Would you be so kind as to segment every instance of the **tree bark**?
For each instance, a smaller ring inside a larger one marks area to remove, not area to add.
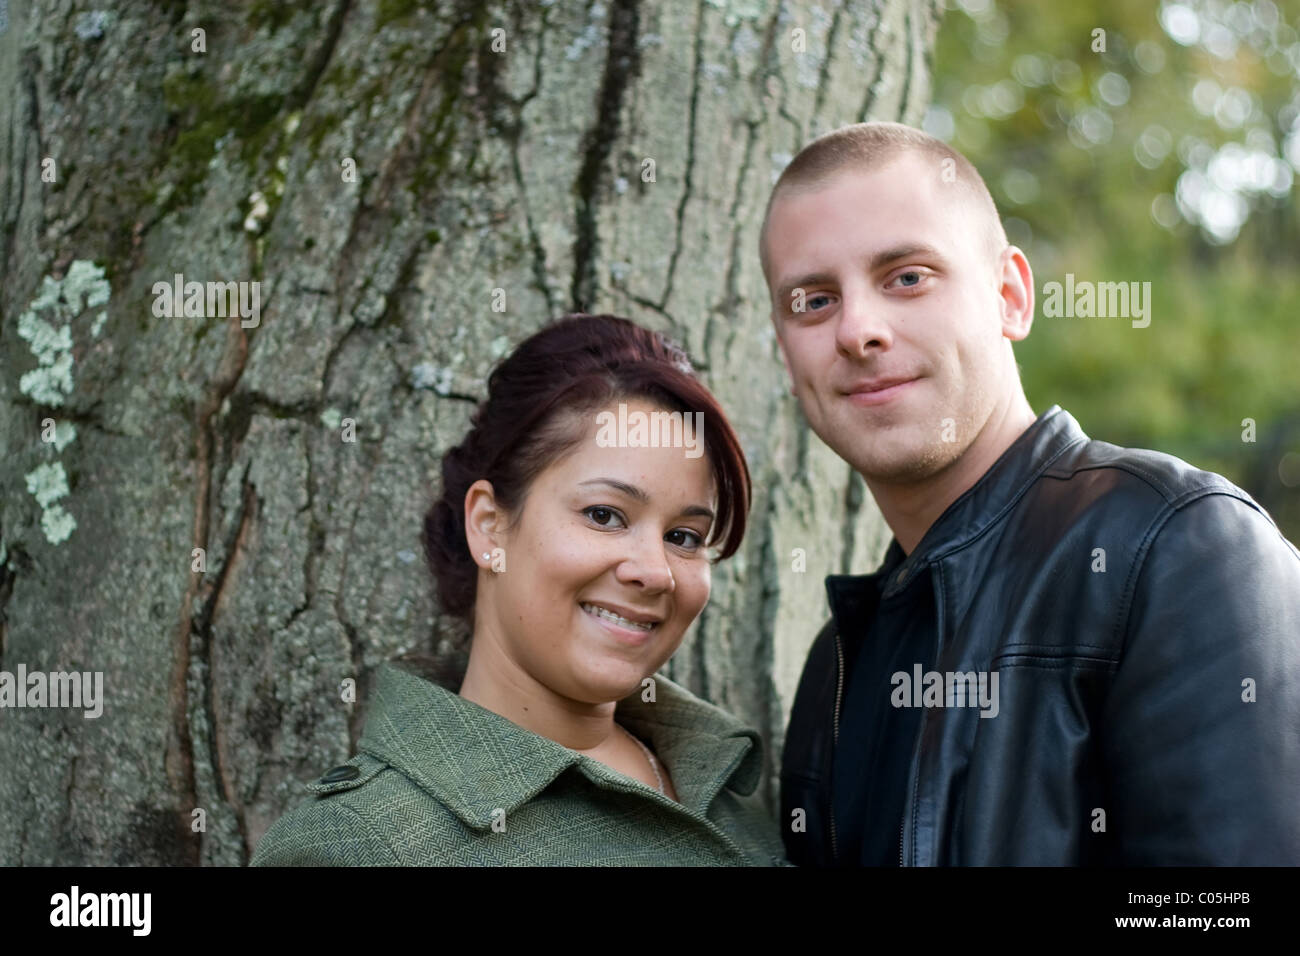
[[[726,0],[511,3],[443,2],[117,3],[104,11],[78,11],[68,0],[0,3],[0,437],[0,670],[104,672],[103,716],[68,708],[0,709],[0,864],[242,864],[273,819],[306,796],[301,784],[355,752],[369,677],[380,662],[407,652],[447,653],[462,633],[438,612],[417,536],[444,450],[460,440],[493,362],[548,319],[569,310],[613,311],[665,332],[687,347],[742,438],[756,485],[752,520],[742,552],[715,570],[713,598],[666,672],[760,730],[772,748],[762,792],[774,807],[782,732],[808,645],[825,616],[824,574],[868,568],[889,537],[859,478],[810,433],[789,393],[770,325],[755,240],[768,192],[780,168],[814,134],[867,117],[919,122],[929,98],[929,57],[939,13],[935,0],[824,3]],[[260,318],[159,316],[155,283],[260,282]],[[340,699],[346,679],[357,682],[357,704]]]

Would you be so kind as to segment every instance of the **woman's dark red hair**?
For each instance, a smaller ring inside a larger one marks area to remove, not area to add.
[[[426,558],[436,581],[439,601],[445,613],[470,620],[475,602],[478,567],[469,552],[464,524],[464,502],[469,487],[480,478],[491,483],[497,503],[517,516],[533,478],[579,442],[587,431],[583,413],[619,400],[642,398],[672,411],[703,412],[703,441],[716,487],[717,513],[706,545],[719,545],[720,560],[735,554],[742,541],[751,500],[750,477],[741,445],[714,396],[696,377],[685,351],[662,335],[615,316],[572,314],[550,323],[523,342],[493,370],[488,381],[488,395],[473,414],[469,434],[442,458],[442,494],[425,515],[422,537]]]

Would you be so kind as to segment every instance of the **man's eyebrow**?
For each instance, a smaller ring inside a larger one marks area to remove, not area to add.
[[[870,269],[875,272],[883,267],[899,260],[918,256],[946,262],[947,258],[940,250],[933,246],[922,242],[905,242],[893,247],[882,250],[873,255],[870,260]]]
[[[795,289],[802,288],[806,286],[825,284],[831,284],[835,282],[835,278],[831,273],[820,272],[807,274],[779,285],[777,298],[779,302],[791,297]]]
[[[598,478],[580,482],[578,486],[595,485],[605,485],[626,495],[641,504],[648,504],[649,496],[644,490],[624,482],[610,478]],[[683,509],[682,516],[700,516],[705,517],[712,521],[715,516],[712,510],[701,505],[690,505]]]

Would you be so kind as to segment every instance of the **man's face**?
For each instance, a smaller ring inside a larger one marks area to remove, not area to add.
[[[987,230],[961,183],[944,181],[938,159],[907,151],[876,170],[839,172],[821,186],[781,192],[771,208],[767,237],[774,325],[795,393],[812,428],[822,440],[868,479],[895,485],[921,481],[949,466],[969,447],[994,412],[1019,392],[1018,373],[1006,338],[1023,338],[1029,327],[1008,315],[1001,289],[1006,254],[995,257],[986,240]]]

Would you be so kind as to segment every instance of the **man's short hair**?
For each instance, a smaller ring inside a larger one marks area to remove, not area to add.
[[[974,203],[977,216],[985,220],[985,241],[992,261],[1008,244],[996,206],[980,174],[966,157],[942,141],[918,129],[896,122],[874,121],[846,126],[824,134],[805,146],[783,170],[769,197],[759,237],[760,256],[765,277],[770,285],[772,279],[767,249],[767,234],[772,207],[779,194],[795,190],[819,188],[834,175],[847,169],[865,171],[878,168],[910,151],[937,159],[936,175],[944,175],[943,160],[950,160],[953,182],[965,190],[968,200]]]

